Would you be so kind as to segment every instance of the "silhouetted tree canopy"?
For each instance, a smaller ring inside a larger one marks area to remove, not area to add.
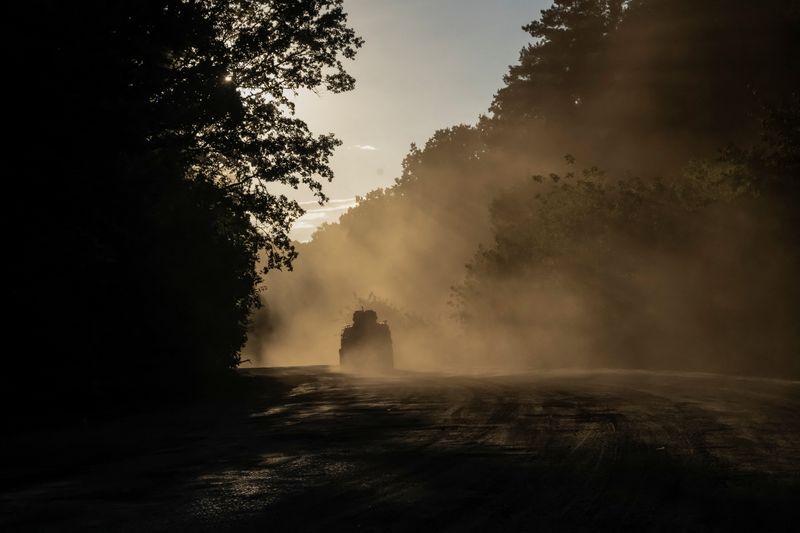
[[[508,135],[532,137],[543,130],[556,139],[545,148],[571,152],[624,169],[655,161],[663,171],[678,169],[666,167],[732,141],[745,142],[758,127],[762,107],[776,104],[800,84],[798,43],[798,5],[791,0],[770,0],[760,3],[743,0],[556,0],[539,18],[524,27],[534,40],[520,54],[519,63],[511,67],[491,105],[493,116],[507,124],[493,128],[516,128],[501,139],[508,145]]]
[[[535,40],[521,51],[519,64],[512,66],[504,79],[506,86],[499,91],[491,109],[497,117],[532,118],[557,117],[576,109],[595,96],[601,83],[607,72],[607,57],[611,42],[621,19],[624,0],[556,0],[552,6],[542,11],[540,18],[522,27]]]
[[[794,279],[800,256],[797,244],[797,89],[800,85],[800,8],[792,0],[556,0],[525,28],[532,40],[509,71],[486,113],[473,125],[460,125],[436,131],[424,146],[412,146],[395,186],[368,194],[335,225],[323,226],[301,250],[302,258],[291,277],[280,274],[269,296],[271,313],[284,327],[262,351],[269,358],[272,350],[281,355],[305,344],[304,329],[292,329],[294,313],[320,324],[345,301],[371,293],[401,312],[417,314],[432,330],[393,328],[394,334],[424,356],[409,355],[410,364],[449,361],[459,364],[601,365],[798,375],[796,321],[800,313],[800,286]],[[447,313],[461,317],[463,327],[454,333]],[[320,342],[312,350],[336,352]],[[403,342],[397,341],[399,362],[403,361]],[[302,307],[296,304],[296,294],[304,294]],[[341,324],[332,322],[330,339]],[[584,176],[575,161],[589,168]]]
[[[457,312],[468,330],[485,323],[527,324],[514,330],[520,341],[512,344],[512,350],[531,349],[543,364],[559,365],[569,338],[585,340],[579,350],[601,364],[785,375],[800,376],[800,336],[793,324],[800,315],[800,284],[794,274],[800,266],[797,172],[799,122],[797,97],[766,114],[761,140],[746,150],[729,145],[718,157],[689,165],[682,177],[671,179],[610,178],[596,168],[534,176],[497,196],[490,206],[493,240],[473,256],[464,281],[454,289]]]
[[[297,90],[322,88],[335,92],[350,90],[355,82],[344,70],[343,61],[353,58],[363,41],[347,26],[341,0],[269,0],[253,1],[172,0],[136,2],[80,2],[34,1],[15,6],[11,21],[19,30],[16,78],[23,87],[15,104],[17,188],[14,211],[22,249],[14,294],[30,343],[36,345],[37,363],[53,381],[79,380],[73,385],[91,396],[107,383],[120,383],[112,374],[123,370],[131,376],[124,383],[169,381],[178,371],[205,376],[237,364],[252,306],[259,304],[257,260],[265,270],[289,267],[296,254],[288,236],[290,225],[303,211],[278,188],[306,186],[323,202],[322,182],[334,176],[327,162],[339,142],[331,135],[314,135],[294,113],[292,98]]]

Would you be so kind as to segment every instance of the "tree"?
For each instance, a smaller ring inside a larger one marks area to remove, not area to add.
[[[542,17],[522,27],[535,40],[521,51],[519,63],[511,67],[504,79],[506,84],[495,97],[491,110],[497,117],[554,118],[578,108],[594,95],[600,78],[605,75],[606,56],[612,37],[622,17],[625,0],[555,0],[552,6],[540,12]]]
[[[139,377],[163,374],[166,382],[178,369],[203,376],[237,364],[251,308],[258,303],[257,260],[264,269],[289,268],[296,254],[288,236],[290,225],[303,211],[276,188],[306,186],[323,202],[322,182],[334,176],[327,162],[339,142],[331,135],[314,135],[294,113],[292,97],[298,90],[323,88],[335,92],[350,90],[355,82],[344,70],[343,60],[353,59],[362,41],[347,24],[341,0],[317,0],[90,2],[77,4],[40,0],[15,7],[14,20],[20,30],[17,46],[24,51],[15,74],[22,80],[15,119],[17,203],[12,211],[21,250],[12,300],[20,311],[20,332],[38,340],[37,358],[55,382],[61,376],[80,377],[87,390],[96,392],[100,381],[108,380],[97,363],[124,366]]]
[[[641,172],[657,163],[664,173],[679,173],[679,165],[688,158],[704,157],[729,141],[748,145],[758,131],[762,107],[775,105],[800,83],[797,71],[800,10],[792,0],[769,0],[763,4],[741,0],[556,0],[538,19],[523,27],[534,40],[521,51],[519,62],[511,67],[492,103],[492,117],[505,123],[490,125],[502,144],[517,136],[529,140],[529,150],[569,152],[613,170]],[[542,138],[552,141],[542,148]]]
[[[492,353],[502,362],[524,356],[541,366],[587,364],[634,367],[695,369],[794,377],[800,373],[800,361],[796,356],[800,340],[795,324],[800,313],[800,284],[795,273],[800,266],[797,205],[798,137],[800,117],[797,95],[789,95],[784,104],[766,111],[761,141],[746,149],[729,146],[715,159],[693,162],[679,179],[610,178],[591,168],[579,175],[571,172],[532,177],[496,197],[490,207],[493,238],[488,247],[480,247],[468,267],[464,281],[453,289],[455,309],[467,332],[479,331],[478,340],[497,347]]]
[[[714,368],[711,352],[735,354],[744,358],[726,370],[777,371],[754,347],[788,339],[782,319],[798,316],[795,309],[764,306],[758,295],[794,294],[786,276],[797,249],[786,244],[795,232],[787,230],[782,243],[771,225],[788,228],[788,218],[763,214],[779,204],[750,196],[747,189],[768,181],[785,193],[796,168],[796,135],[765,142],[760,152],[731,150],[726,161],[711,160],[719,147],[733,141],[749,147],[764,103],[784,99],[797,85],[797,1],[778,0],[756,3],[745,0],[557,0],[526,28],[534,40],[510,71],[488,114],[475,125],[437,131],[424,147],[412,147],[396,185],[363,198],[336,223],[323,228],[300,250],[306,259],[290,277],[279,274],[269,294],[270,315],[284,318],[279,339],[263,349],[277,360],[309,342],[305,324],[336,315],[353,294],[378,294],[400,308],[418,313],[438,330],[432,337],[393,326],[397,337],[413,338],[438,361],[448,351],[468,361],[468,352],[478,353],[479,362],[507,347],[511,360],[548,344],[556,365],[561,355],[603,352],[612,364]],[[446,345],[448,295],[455,298],[456,312],[471,316],[463,352]],[[694,317],[710,322],[692,353],[679,346],[680,360],[668,352],[684,333],[701,330]],[[577,176],[561,158],[567,152],[608,172],[604,175]],[[339,323],[333,320],[318,353],[334,353]],[[542,184],[528,178],[533,174],[557,172],[558,183]],[[685,177],[681,171],[692,157],[706,160]],[[784,117],[776,123],[786,132],[796,132]],[[750,290],[755,279],[765,282],[761,293]],[[767,173],[752,170],[760,159]],[[792,352],[777,345],[772,354]],[[463,265],[472,258],[464,283]],[[654,329],[652,337],[635,334]]]

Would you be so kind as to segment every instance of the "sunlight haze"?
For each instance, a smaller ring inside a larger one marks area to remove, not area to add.
[[[480,114],[485,112],[509,65],[517,61],[520,49],[531,39],[521,28],[521,21],[532,21],[546,5],[546,1],[502,0],[345,0],[349,21],[366,42],[355,60],[345,65],[356,80],[356,90],[342,94],[304,92],[297,99],[297,113],[316,134],[334,132],[343,143],[331,162],[337,177],[324,188],[329,198],[353,198],[376,188],[390,186],[400,174],[402,161],[412,143],[422,144],[438,129],[461,123],[474,123]],[[319,224],[335,221],[352,204],[334,203],[321,208],[313,201],[302,206],[308,211],[293,227],[292,238],[306,242]],[[309,191],[298,191],[300,201],[312,200]]]

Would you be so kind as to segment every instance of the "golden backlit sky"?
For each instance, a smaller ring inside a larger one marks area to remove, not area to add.
[[[530,39],[520,26],[538,17],[540,10],[550,4],[550,0],[344,0],[351,26],[367,41],[354,62],[349,62],[349,72],[356,77],[356,90],[343,94],[301,94],[297,101],[297,111],[315,133],[335,133],[343,142],[332,161],[337,178],[324,189],[333,201],[323,208],[312,202],[310,193],[299,196],[308,212],[294,227],[292,237],[306,241],[319,224],[336,220],[354,202],[354,198],[376,188],[391,185],[400,174],[402,160],[413,141],[422,146],[435,130],[461,123],[473,123],[488,107],[509,65],[517,60],[519,51]]]

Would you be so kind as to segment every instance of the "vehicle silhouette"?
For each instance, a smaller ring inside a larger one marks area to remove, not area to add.
[[[340,358],[340,366],[344,369],[353,370],[384,371],[393,369],[393,348],[390,330],[386,322],[378,322],[375,310],[363,310],[354,311],[353,318],[353,324],[345,327],[342,332],[339,354]]]

